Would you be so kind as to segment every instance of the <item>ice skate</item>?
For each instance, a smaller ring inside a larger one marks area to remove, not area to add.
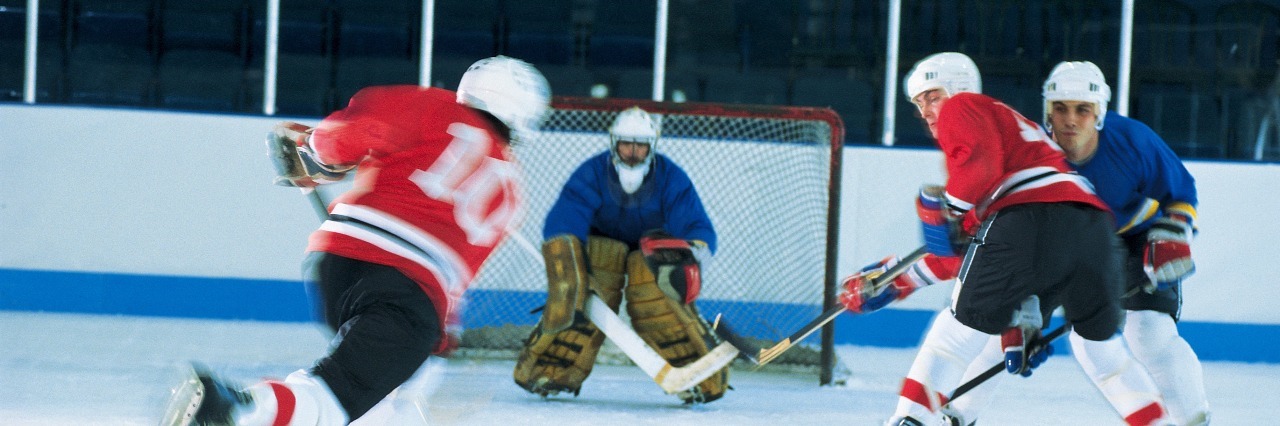
[[[161,426],[231,426],[235,424],[233,414],[237,407],[246,406],[253,401],[248,393],[236,390],[227,384],[217,379],[204,367],[196,365],[189,372],[189,376],[173,389]]]

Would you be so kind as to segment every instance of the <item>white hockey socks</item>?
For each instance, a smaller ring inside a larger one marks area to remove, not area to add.
[[[956,387],[969,364],[982,350],[991,336],[961,324],[951,313],[949,308],[944,308],[936,316],[904,381],[893,419],[909,416],[931,425],[939,416],[939,408],[946,403],[950,393]]]
[[[1069,337],[1073,353],[1085,373],[1124,420],[1130,426],[1166,425],[1169,420],[1158,390],[1145,368],[1134,359],[1126,347],[1122,338],[1118,334],[1106,340],[1100,341],[1090,341],[1072,332]]]
[[[303,370],[299,370],[289,375],[283,382],[269,381],[259,383],[247,389],[253,397],[253,403],[250,410],[236,413],[235,419],[238,426],[263,426],[284,424],[290,426],[337,426],[346,425],[348,421],[345,411],[324,382]]]
[[[950,405],[943,409],[944,414],[956,419],[962,424],[967,425],[976,421],[980,415],[990,404],[1007,374],[996,374],[985,381],[982,385],[973,388],[956,400],[950,401]],[[1004,362],[1004,353],[1001,340],[998,336],[990,336],[979,355],[970,363],[963,377],[962,383],[972,380],[993,366]]]
[[[1146,368],[1163,397],[1172,419],[1180,425],[1194,426],[1209,424],[1209,406],[1204,388],[1203,371],[1198,357],[1189,345],[1178,333],[1175,322],[1168,314],[1155,311],[1127,311],[1124,338],[1135,358]]]

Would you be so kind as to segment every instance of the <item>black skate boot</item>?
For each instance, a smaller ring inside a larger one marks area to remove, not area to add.
[[[237,407],[245,407],[253,402],[249,393],[236,390],[233,386],[217,379],[203,366],[193,365],[189,377],[173,390],[162,425],[169,426],[235,426],[233,413]]]

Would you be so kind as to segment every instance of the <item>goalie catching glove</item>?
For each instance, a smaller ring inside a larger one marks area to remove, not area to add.
[[[700,241],[689,241],[677,238],[661,230],[650,230],[640,240],[640,248],[646,263],[661,284],[678,292],[678,297],[672,297],[687,304],[693,302],[701,291],[701,263],[710,257],[710,253],[705,243]]]
[[[913,293],[915,289],[954,279],[959,258],[945,258],[928,254],[887,283],[883,282],[883,274],[902,261],[896,256],[891,256],[863,268],[857,273],[846,278],[842,283],[843,291],[838,297],[845,308],[854,313],[861,314],[873,312],[882,308],[894,301],[903,299]]]
[[[309,138],[313,129],[300,123],[290,122],[280,122],[267,136],[266,142],[271,160],[276,170],[277,176],[274,181],[276,185],[308,188],[323,184],[333,183],[342,180],[355,165],[329,165],[321,162],[309,143]]]
[[[1191,258],[1189,244],[1193,231],[1189,218],[1175,214],[1157,219],[1153,224],[1147,234],[1148,241],[1144,254],[1144,269],[1156,289],[1163,289],[1175,284],[1194,273],[1195,265]]]

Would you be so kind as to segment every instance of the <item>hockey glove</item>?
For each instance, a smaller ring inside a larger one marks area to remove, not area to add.
[[[314,187],[318,185],[337,182],[343,179],[348,171],[354,168],[354,165],[328,165],[320,161],[308,142],[312,129],[302,124],[291,122],[280,122],[267,137],[267,143],[269,154],[278,175],[274,181],[275,185],[301,187]]]
[[[891,256],[865,267],[857,273],[844,279],[842,284],[843,290],[839,297],[842,304],[851,312],[861,314],[868,313],[881,309],[893,301],[903,299],[913,293],[915,289],[935,284],[954,277],[947,273],[941,274],[935,273],[939,258],[931,255],[927,255],[887,283],[880,281],[884,273],[899,263],[900,257]]]
[[[945,201],[945,192],[942,186],[927,185],[922,187],[916,203],[917,211],[922,223],[922,229],[926,247],[930,253],[940,256],[958,256],[964,252],[968,242],[968,237],[964,235],[961,221],[962,215],[948,208]]]
[[[688,304],[694,301],[700,292],[700,260],[697,255],[698,251],[704,251],[704,256],[709,254],[705,244],[700,241],[692,242],[674,237],[662,230],[650,230],[640,240],[640,248],[646,264],[654,274],[661,288],[670,288],[679,293],[676,299]]]
[[[1027,377],[1032,374],[1032,370],[1044,362],[1053,351],[1050,345],[1037,346],[1037,342],[1040,338],[1043,325],[1043,315],[1040,311],[1038,297],[1033,295],[1024,301],[1020,309],[1014,313],[1014,318],[1010,325],[1001,335],[1001,342],[1005,355],[1005,366],[1007,372]]]
[[[1147,235],[1148,241],[1144,254],[1144,269],[1156,289],[1163,289],[1173,285],[1194,273],[1195,266],[1192,260],[1189,245],[1189,241],[1192,235],[1192,227],[1183,217],[1176,215],[1158,218],[1150,228]]]

